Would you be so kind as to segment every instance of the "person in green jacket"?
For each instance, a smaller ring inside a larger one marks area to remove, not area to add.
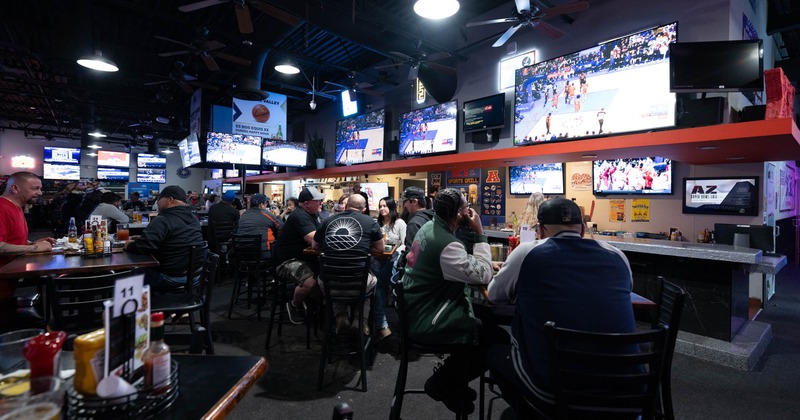
[[[406,303],[409,334],[412,340],[430,345],[447,345],[464,344],[466,352],[451,355],[426,382],[425,391],[434,400],[443,401],[449,410],[459,413],[470,413],[474,411],[475,391],[469,388],[468,383],[479,376],[487,369],[485,356],[489,346],[494,343],[509,343],[509,335],[493,321],[491,311],[485,308],[473,307],[470,300],[469,285],[487,285],[493,276],[490,249],[477,212],[470,208],[462,194],[456,189],[449,188],[438,192],[433,204],[434,216],[418,232],[407,255],[407,263],[402,281]],[[453,233],[463,218],[476,233],[473,255],[468,253],[463,243]],[[469,366],[468,371],[463,371],[462,366]]]

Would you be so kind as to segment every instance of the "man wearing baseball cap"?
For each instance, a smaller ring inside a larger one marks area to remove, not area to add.
[[[584,225],[581,211],[575,202],[560,197],[543,202],[538,209],[537,241],[524,243],[517,247],[489,285],[489,300],[493,303],[516,305],[511,345],[494,345],[488,355],[489,367],[494,379],[498,380],[504,399],[512,404],[521,392],[531,403],[546,413],[554,411],[549,354],[546,345],[544,325],[547,321],[554,321],[558,327],[608,333],[627,333],[635,330],[630,294],[632,289],[632,274],[628,260],[621,251],[605,242],[583,239]]]
[[[270,258],[270,244],[278,235],[281,224],[275,215],[268,211],[269,205],[269,200],[267,196],[263,194],[255,194],[250,197],[250,208],[243,213],[240,218],[236,233],[239,234],[256,235],[261,234],[263,242],[262,245],[262,259]]]
[[[313,239],[318,227],[318,220],[317,215],[320,211],[321,203],[326,196],[313,187],[304,187],[298,197],[299,206],[291,212],[278,235],[275,247],[277,252],[273,259],[277,266],[276,270],[281,277],[292,280],[296,284],[292,301],[287,302],[287,309],[291,322],[298,324],[303,323],[305,304],[305,299],[314,292],[318,293],[316,274],[316,264],[313,258],[303,256],[303,249],[313,246]]]
[[[160,263],[157,272],[151,271],[146,273],[146,279],[149,284],[156,287],[173,287],[186,284],[187,256],[175,251],[179,249],[188,249],[192,246],[203,246],[204,242],[199,221],[185,202],[186,192],[178,186],[172,185],[164,188],[161,192],[158,199],[159,216],[154,218],[144,230],[138,239],[130,240],[125,244],[125,248],[128,252],[153,255]]]

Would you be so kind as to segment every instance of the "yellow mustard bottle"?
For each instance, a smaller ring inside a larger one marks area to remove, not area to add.
[[[73,355],[75,363],[75,375],[73,379],[74,388],[80,393],[85,396],[96,396],[96,390],[97,384],[103,373],[103,367],[102,350],[104,349],[105,337],[105,333],[104,329],[100,329],[77,337],[74,341],[74,351]]]

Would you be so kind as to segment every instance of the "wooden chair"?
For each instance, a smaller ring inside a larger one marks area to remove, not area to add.
[[[559,419],[588,418],[653,419],[660,381],[663,372],[665,349],[670,327],[659,326],[655,329],[628,333],[599,333],[560,328],[551,320],[545,324],[546,339],[549,352],[556,416],[540,405],[532,404],[542,415]]]
[[[266,302],[267,276],[270,270],[271,261],[262,259],[262,234],[253,235],[233,234],[232,239],[233,247],[231,253],[231,260],[236,271],[228,312],[228,319],[232,318],[233,306],[244,300],[248,307],[254,302],[256,303],[258,320],[260,320],[262,308]]]
[[[674,413],[671,392],[671,367],[679,328],[686,296],[686,290],[660,277],[661,281],[661,290],[657,305],[657,315],[653,325],[654,329],[659,324],[669,326],[669,332],[665,352],[663,371],[660,386],[658,402],[656,410],[656,417],[660,419],[674,420]]]
[[[367,392],[367,380],[366,375],[369,341],[364,332],[364,318],[363,305],[365,301],[371,256],[367,253],[337,252],[327,252],[319,256],[320,266],[320,279],[324,295],[324,335],[318,377],[318,389],[322,389],[325,368],[332,355],[347,356],[357,355],[360,360],[361,373],[360,378],[362,392]],[[355,308],[354,313],[358,322],[358,348],[354,351],[348,350],[334,350],[332,346],[335,322],[334,305],[340,305],[351,306]]]
[[[169,333],[165,335],[165,339],[168,344],[184,344],[187,340],[190,344],[190,353],[199,353],[203,348],[207,354],[214,354],[213,340],[210,325],[210,307],[214,282],[215,282],[220,258],[217,254],[209,252],[204,266],[201,272],[199,281],[195,284],[188,282],[187,293],[178,293],[154,295],[152,299],[152,311],[158,311],[179,316],[184,314],[188,314],[190,330],[190,334],[175,334]],[[193,315],[196,311],[199,316],[199,327],[195,322]],[[196,339],[198,335],[203,339],[198,343]]]

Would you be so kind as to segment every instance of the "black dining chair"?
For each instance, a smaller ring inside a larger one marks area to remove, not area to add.
[[[364,333],[365,322],[364,303],[368,298],[366,290],[368,282],[371,257],[368,253],[339,252],[327,252],[319,255],[320,269],[319,278],[324,297],[324,335],[318,375],[318,389],[322,389],[325,368],[330,361],[332,356],[359,356],[361,373],[359,381],[363,392],[367,392],[367,379],[366,374],[368,355],[368,349],[370,341]],[[334,309],[336,305],[346,306],[355,308],[353,312],[355,318],[358,322],[358,347],[353,351],[349,346],[343,349],[333,348],[335,318]]]
[[[653,419],[664,362],[665,349],[670,327],[660,325],[656,329],[626,333],[600,333],[561,328],[551,321],[545,324],[546,342],[550,359],[552,391],[556,407],[534,403],[529,405],[545,417],[557,419],[584,418]]]
[[[191,353],[199,353],[202,349],[208,354],[214,354],[214,349],[210,323],[210,307],[213,288],[218,273],[219,255],[209,251],[204,265],[200,273],[198,282],[188,282],[187,293],[176,293],[153,295],[152,300],[152,311],[179,316],[187,313],[189,322],[189,333],[185,334],[169,332],[165,334],[165,341],[171,345],[189,343]],[[199,314],[199,325],[195,322],[194,313]],[[197,340],[198,334],[201,340],[198,344]]]
[[[653,324],[654,329],[659,323],[670,327],[665,352],[663,372],[659,388],[659,396],[655,414],[658,419],[674,420],[674,414],[671,391],[671,368],[683,309],[687,293],[683,288],[660,277],[661,283],[661,289],[657,303],[657,312],[656,319]]]
[[[263,239],[261,234],[249,235],[233,233],[232,238],[233,247],[230,254],[232,263],[235,268],[235,278],[228,310],[228,319],[232,319],[233,307],[242,302],[246,302],[249,309],[254,302],[257,307],[257,319],[261,320],[261,311],[266,302],[267,278],[270,272],[271,260],[262,258]]]

